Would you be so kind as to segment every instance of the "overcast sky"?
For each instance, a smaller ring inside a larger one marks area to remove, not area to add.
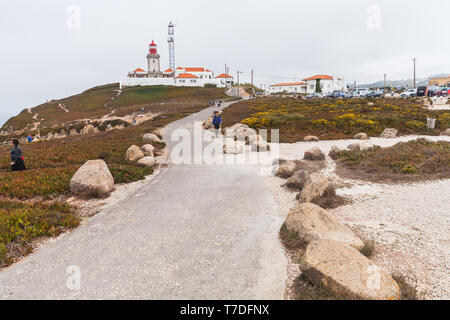
[[[376,0],[330,0],[312,1],[294,0],[260,1],[172,0],[100,0],[82,1],[48,0],[30,1],[16,0],[12,1],[0,0],[0,38],[2,42],[0,53],[0,93],[1,97],[0,124],[27,107],[32,107],[51,99],[75,94],[95,85],[116,82],[130,70],[139,67],[146,69],[146,56],[151,39],[157,42],[163,68],[168,67],[167,24],[171,20],[175,21],[175,50],[177,66],[205,66],[220,74],[227,62],[234,77],[237,70],[243,71],[240,82],[248,82],[253,68],[257,85],[297,80],[315,74],[343,75],[345,83],[366,83],[381,80],[385,72],[391,80],[412,78],[412,58],[417,57],[417,77],[450,72],[450,39],[448,29],[450,1]],[[79,29],[76,23],[77,7],[80,11]]]

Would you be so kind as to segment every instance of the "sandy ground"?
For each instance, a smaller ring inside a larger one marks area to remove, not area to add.
[[[337,219],[353,228],[363,239],[374,240],[376,248],[372,259],[381,266],[393,273],[404,274],[411,284],[417,284],[418,291],[427,299],[450,299],[450,179],[418,183],[386,184],[375,183],[341,178],[334,174],[335,164],[327,155],[326,161],[327,165],[322,171],[332,181],[339,186],[345,186],[337,190],[338,194],[349,196],[352,200],[352,204],[331,210]],[[280,144],[280,158],[287,159],[301,159],[305,150],[317,145],[326,155],[333,145],[343,148],[357,140],[334,140],[336,141],[300,142],[292,144]],[[404,136],[392,139],[371,138],[369,142],[384,147],[390,146],[399,142],[424,137],[434,141],[441,140],[450,141],[450,137],[442,136],[438,137],[424,136]],[[288,281],[296,277],[295,266],[291,265],[288,269]],[[277,193],[285,193],[281,197],[288,198],[293,194],[280,188],[272,190]],[[280,184],[279,178],[273,178],[273,183]],[[286,213],[286,206],[280,210]]]

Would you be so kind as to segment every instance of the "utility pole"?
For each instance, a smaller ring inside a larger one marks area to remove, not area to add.
[[[253,68],[251,71],[251,84],[253,88]]]
[[[386,89],[386,72],[384,75],[384,80],[383,93],[383,97],[385,97]]]
[[[225,68],[224,71],[226,75],[227,73],[227,65],[225,62]]]
[[[413,84],[413,88],[416,88],[416,62],[417,58],[414,57],[413,59],[414,69]]]
[[[356,89],[356,79],[354,82],[354,89]]]

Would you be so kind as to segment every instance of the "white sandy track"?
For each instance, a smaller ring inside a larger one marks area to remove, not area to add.
[[[330,210],[340,221],[349,225],[364,238],[374,240],[376,249],[373,260],[393,273],[401,273],[413,284],[417,281],[419,291],[429,299],[450,299],[450,179],[417,183],[387,184],[373,183],[357,180],[339,178],[334,172],[335,166],[334,161],[327,157],[327,166],[323,171],[333,182],[347,187],[338,190],[338,194],[347,195],[353,200],[353,204]],[[318,146],[326,155],[333,145],[343,148],[358,140],[336,140],[337,141],[302,142],[291,144],[280,144],[280,157],[286,159],[301,159],[305,150],[313,146]],[[403,136],[392,139],[371,138],[369,142],[385,147],[393,145],[401,141],[406,141],[422,137],[435,141],[439,140],[450,141],[450,137],[444,136]]]

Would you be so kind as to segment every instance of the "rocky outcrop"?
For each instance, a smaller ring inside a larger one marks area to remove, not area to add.
[[[307,160],[323,160],[325,159],[325,155],[321,152],[320,148],[316,147],[314,147],[305,151],[304,155],[304,159]]]
[[[340,241],[345,243],[359,250],[364,246],[363,242],[354,234],[350,228],[342,224],[324,209],[312,203],[302,203],[293,207],[288,214],[286,221],[286,227],[290,230],[296,232],[301,239],[308,243],[312,241],[326,239]]]
[[[99,132],[98,128],[94,127],[92,124],[86,124],[80,132],[80,134],[88,134],[95,133]]]
[[[89,160],[76,171],[70,182],[70,190],[77,195],[91,197],[99,197],[108,196],[114,188],[114,180],[106,164],[103,160]]]
[[[144,154],[138,146],[134,145],[131,145],[126,152],[126,160],[134,162],[144,157]]]
[[[332,146],[328,155],[334,160],[338,158],[339,153],[343,151],[342,149],[336,146]]]
[[[310,135],[306,136],[302,139],[305,141],[313,141],[317,142],[321,140],[316,136]]]
[[[309,177],[309,173],[305,170],[298,170],[292,174],[288,179],[285,184],[286,187],[290,189],[297,190],[302,190],[305,184]]]
[[[255,141],[251,146],[251,151],[264,152],[270,151],[270,146],[267,142],[263,141]]]
[[[149,156],[153,157],[154,156],[154,152],[155,148],[150,144],[146,144],[141,147],[141,151],[143,152],[144,156]]]
[[[401,296],[400,288],[387,271],[379,267],[372,262],[355,249],[348,245],[342,242],[333,240],[319,240],[309,244],[301,260],[302,273],[313,283],[333,292],[338,298],[347,299],[391,300],[399,300]]]
[[[398,131],[396,129],[392,128],[386,128],[380,135],[381,138],[395,138],[397,135]]]
[[[152,167],[155,163],[155,158],[152,156],[144,156],[143,158],[139,159],[137,163],[144,166]]]
[[[242,153],[243,149],[243,148],[242,144],[237,141],[232,140],[234,139],[229,138],[225,140],[223,147],[223,153],[228,154],[237,154]]]
[[[71,135],[79,135],[78,131],[75,129],[71,129],[69,133]]]
[[[360,151],[360,144],[358,143],[351,143],[353,144],[349,144],[347,147],[347,150],[352,151]]]
[[[355,139],[365,140],[369,139],[368,135],[366,133],[362,132],[356,134],[352,137]]]
[[[276,175],[282,178],[287,178],[291,177],[294,172],[298,170],[295,161],[290,160],[288,161],[287,161],[278,166],[278,168],[276,172]]]
[[[323,195],[325,191],[329,184],[328,179],[323,175],[319,173],[312,173],[307,180],[300,194],[300,200],[303,202],[309,202],[316,197],[319,197]]]
[[[143,138],[144,143],[150,143],[155,142],[159,143],[162,142],[160,138],[156,135],[152,133],[148,133],[144,135]]]

